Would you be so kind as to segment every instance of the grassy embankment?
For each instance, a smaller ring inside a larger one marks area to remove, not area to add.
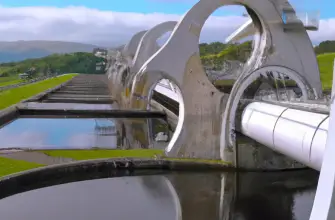
[[[335,57],[335,53],[325,53],[327,54],[322,54],[317,56],[317,59],[319,64],[320,76],[322,84],[324,90],[330,90],[332,86],[333,74],[334,61]]]
[[[163,154],[162,150],[151,150],[139,149],[137,150],[52,150],[40,151],[44,153],[49,156],[56,157],[62,157],[71,158],[75,160],[84,160],[104,158],[130,157],[139,158],[152,158]],[[0,157],[0,177],[12,174],[44,166],[43,164],[32,163],[20,160],[11,159]]]
[[[19,77],[15,76],[11,76],[9,77],[0,77],[0,87],[12,85],[21,83],[23,80],[17,78]]]
[[[187,161],[208,163],[223,164],[229,164],[222,161],[217,160],[213,160],[185,158],[165,158],[163,150],[153,149],[133,149],[131,150],[50,150],[38,151],[49,156],[58,158],[61,157],[66,158],[70,158],[78,161],[82,160],[86,160],[108,158],[144,158],[148,159],[153,158],[157,158],[168,159],[172,161]],[[11,159],[4,158],[0,157],[0,177],[15,173],[24,171],[35,168],[41,167],[46,165],[23,161]]]
[[[69,158],[80,161],[81,160],[85,160],[105,158],[118,158],[122,157],[145,158],[153,158],[157,156],[161,156],[164,152],[161,150],[153,149],[147,150],[149,149],[135,149],[131,150],[50,150],[40,151],[41,153],[45,153],[46,155],[54,157],[60,157]],[[15,173],[24,171],[44,166],[43,164],[32,163],[20,160],[11,159],[0,157],[0,177]]]
[[[11,89],[0,92],[0,110],[6,108],[10,106],[18,103],[21,101],[31,97],[40,93],[48,89],[52,88],[65,82],[73,78],[76,74],[69,74],[67,75],[61,76],[50,79],[45,80],[16,88]]]
[[[37,168],[43,166],[43,165],[29,162],[11,159],[0,157],[0,177],[15,173],[28,170],[30,169]]]
[[[77,74],[70,74],[63,76],[46,80],[39,82],[20,87],[4,91],[5,92],[0,92],[0,110],[10,106],[35,95],[46,90],[56,86],[69,80]],[[44,165],[11,159],[0,157],[0,176],[4,176],[10,174],[42,166]],[[0,80],[0,86],[6,85],[15,84],[15,79],[12,77],[5,77]]]

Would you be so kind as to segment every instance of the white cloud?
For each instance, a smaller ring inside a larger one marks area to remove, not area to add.
[[[123,12],[102,11],[81,7],[68,7],[64,8],[48,7],[18,7],[14,8],[0,7],[0,41],[31,40],[58,40],[82,42],[86,42],[111,46],[115,46],[126,43],[134,33],[146,29],[148,29],[161,22],[171,20],[180,20],[180,15],[156,13],[146,14]],[[207,22],[201,37],[201,41],[223,41],[227,35],[247,19],[239,16],[212,16]],[[329,19],[320,21],[320,31],[311,34],[313,42],[317,42],[328,39],[335,39],[335,19]]]
[[[335,40],[335,18],[330,18],[332,19],[322,20],[320,22],[320,27],[319,31],[309,33],[312,40],[318,42],[320,42],[326,40]]]

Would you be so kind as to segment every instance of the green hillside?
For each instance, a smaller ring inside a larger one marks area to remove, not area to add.
[[[105,60],[95,56],[91,53],[81,52],[76,53],[64,54],[55,54],[41,58],[37,59],[29,59],[17,62],[4,63],[0,64],[0,79],[6,77],[12,77],[25,72],[29,71],[29,70],[33,72],[34,76],[39,76],[46,75],[49,73],[102,73],[102,71],[96,72],[96,64]]]
[[[326,54],[321,54],[317,56],[320,72],[320,76],[322,83],[324,89],[326,90],[331,88],[332,86],[333,69],[335,56],[335,53],[324,53]]]
[[[71,79],[78,74],[67,74],[61,76],[50,78],[39,82],[26,85],[19,87],[6,90],[2,92],[0,92],[0,112],[3,108],[4,109],[21,101],[31,97],[48,89],[52,88],[65,82]]]
[[[26,41],[20,40],[22,41],[0,41],[0,63],[11,62],[16,62],[21,61],[27,59],[34,59],[44,57],[53,54],[57,54],[55,53],[61,54],[79,52],[92,52],[94,48],[99,47],[94,45],[74,42],[55,41],[35,40],[30,41]]]
[[[221,69],[224,60],[238,60],[244,62],[248,59],[252,50],[252,42],[248,41],[241,44],[236,44],[224,45],[224,44],[216,42],[209,44],[205,45],[207,44],[200,45],[200,53],[203,65],[205,66],[212,67],[214,70]],[[218,53],[217,48],[218,48],[226,48],[219,52]],[[218,45],[218,44],[222,44],[222,46],[220,47]]]
[[[203,65],[212,68],[213,70],[217,70],[221,69],[224,60],[238,60],[244,62],[249,58],[252,50],[252,42],[248,41],[241,44],[224,44],[219,42],[215,42],[208,44],[204,43],[199,45],[200,54]],[[317,54],[317,60],[318,60],[323,88],[326,90],[331,88],[332,84],[333,65],[335,56],[335,41],[324,41],[319,44],[315,49],[315,53]]]

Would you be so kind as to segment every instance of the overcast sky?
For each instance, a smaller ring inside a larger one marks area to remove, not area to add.
[[[0,41],[31,40],[56,40],[82,42],[112,46],[116,46],[126,43],[135,32],[150,28],[159,23],[170,20],[179,20],[184,13],[197,1],[193,0],[124,0],[120,1],[112,0],[107,1],[77,0],[42,0],[2,0],[0,8],[0,31],[1,29]],[[242,16],[244,9],[239,6],[230,6],[219,10],[208,20],[202,32],[201,37],[201,42],[222,41],[233,31],[247,19]],[[311,0],[308,3],[297,8],[305,10],[315,9],[316,5],[321,12],[320,30],[316,32],[309,32],[314,44],[324,40],[335,40],[335,10],[327,10],[335,4],[328,0],[314,1],[315,3],[323,2],[320,7],[317,3],[314,7]],[[306,0],[300,0],[300,2],[306,2]]]

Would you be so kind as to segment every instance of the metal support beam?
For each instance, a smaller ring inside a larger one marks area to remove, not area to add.
[[[256,29],[253,24],[253,21],[250,19],[230,35],[226,38],[225,42],[227,43],[231,43],[236,42],[242,39],[255,34],[257,30]]]
[[[166,113],[159,111],[151,111],[129,110],[99,110],[67,109],[63,110],[59,109],[31,109],[25,108],[23,109],[19,109],[19,113],[20,117],[34,117],[32,118],[41,117],[64,118],[62,117],[70,118],[166,118]]]

